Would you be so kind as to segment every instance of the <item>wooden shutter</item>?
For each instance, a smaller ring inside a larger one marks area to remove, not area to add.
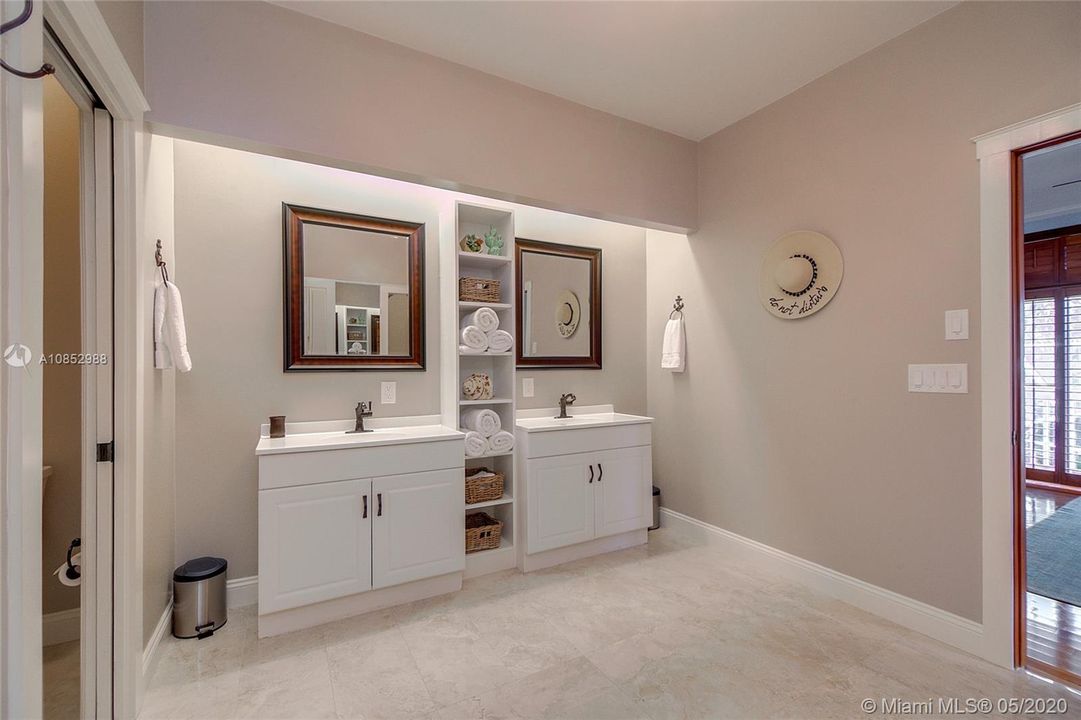
[[[1025,288],[1039,288],[1053,286],[1059,284],[1059,274],[1061,251],[1060,237],[1047,240],[1026,243],[1024,247],[1024,260]],[[1081,252],[1081,246],[1076,249]]]
[[[1052,291],[1025,300],[1024,307],[1023,334],[1023,408],[1024,414],[1023,453],[1029,479],[1054,482],[1057,468],[1058,433],[1057,364],[1057,293]]]

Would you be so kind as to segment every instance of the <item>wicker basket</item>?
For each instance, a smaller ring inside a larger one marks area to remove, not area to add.
[[[484,468],[465,469],[465,504],[472,504],[492,500],[497,500],[502,497],[504,489],[504,474]],[[488,476],[470,478],[469,474],[481,471],[491,472],[495,474]]]
[[[489,302],[496,303],[500,302],[501,296],[501,281],[485,278],[464,277],[459,279],[459,297],[461,301]]]
[[[479,512],[466,515],[465,550],[467,554],[479,551],[498,548],[501,540],[502,522],[483,512]]]

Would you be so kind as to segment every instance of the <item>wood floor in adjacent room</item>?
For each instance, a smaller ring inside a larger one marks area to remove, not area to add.
[[[1021,672],[1003,669],[731,557],[716,547],[696,545],[666,529],[650,533],[650,544],[529,574],[509,571],[467,581],[460,592],[269,639],[257,639],[254,607],[231,611],[228,624],[213,637],[202,641],[166,639],[141,718],[405,718],[420,720],[551,718],[614,720],[678,718],[859,718],[864,698],[924,701],[930,697],[1065,698],[1073,710],[1081,711],[1081,695]]]
[[[1061,601],[1029,592],[1026,596],[1026,649],[1028,659],[1064,671],[1081,678],[1081,608]],[[1045,519],[1067,503],[1079,499],[1078,495],[1041,489],[1027,488],[1026,493],[1026,528]],[[1077,561],[1081,564],[1081,548],[1079,548]]]

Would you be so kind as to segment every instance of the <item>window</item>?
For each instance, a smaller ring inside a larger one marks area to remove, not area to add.
[[[1022,397],[1023,417],[1022,449],[1027,479],[1081,487],[1081,276],[1081,235],[1025,244],[1026,289],[1022,325],[1023,359]]]

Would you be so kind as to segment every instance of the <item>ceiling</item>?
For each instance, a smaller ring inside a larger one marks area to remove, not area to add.
[[[1081,139],[1057,145],[1025,155],[1022,174],[1024,199],[1024,233],[1031,233],[1081,225]]]
[[[345,2],[338,0],[278,0],[277,5],[342,25],[600,110],[698,141],[746,116],[956,4],[952,2],[485,2],[481,1]]]

